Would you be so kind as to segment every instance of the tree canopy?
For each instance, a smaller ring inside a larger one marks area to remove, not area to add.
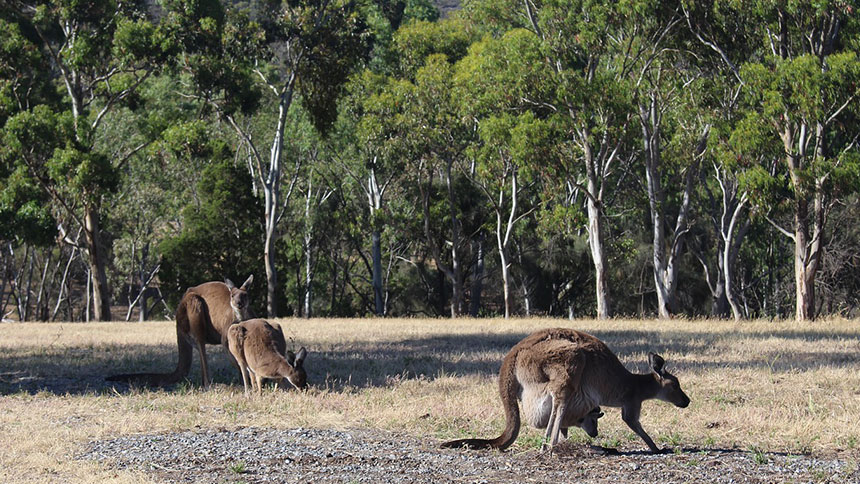
[[[829,314],[856,316],[860,310],[860,235],[856,223],[860,202],[860,42],[856,2],[688,1],[473,0],[444,16],[428,0],[140,1],[0,0],[0,308],[5,319],[110,319],[119,315],[169,313],[187,286],[258,273],[252,296],[258,312],[271,316],[448,315],[660,316],[788,317],[806,320]]]

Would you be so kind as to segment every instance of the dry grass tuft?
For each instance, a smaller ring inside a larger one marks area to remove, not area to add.
[[[354,319],[284,320],[279,321],[294,347],[304,345],[312,352],[305,363],[313,389],[304,393],[269,388],[260,399],[243,397],[241,379],[221,349],[210,347],[215,385],[206,393],[199,389],[199,361],[196,354],[190,382],[167,390],[114,388],[102,380],[107,374],[132,371],[168,371],[176,364],[175,333],[172,322],[72,324],[6,324],[0,347],[0,409],[0,482],[150,482],[146,474],[75,459],[91,441],[124,435],[210,428],[262,427],[377,428],[439,440],[464,436],[495,437],[504,424],[496,388],[496,375],[502,357],[517,341],[538,328],[566,325],[587,331],[605,340],[631,370],[645,371],[645,355],[650,349],[661,353],[693,401],[687,410],[655,401],[644,404],[642,425],[661,445],[687,449],[738,449],[772,452],[857,455],[860,444],[860,324],[853,320],[830,320],[807,324],[768,322],[593,320],[566,321],[543,319],[502,320]],[[644,449],[644,444],[622,424],[618,409],[608,409],[600,424],[599,444],[624,449]],[[515,444],[521,448],[539,446],[541,432],[527,430]],[[584,433],[573,431],[573,440],[585,441]]]

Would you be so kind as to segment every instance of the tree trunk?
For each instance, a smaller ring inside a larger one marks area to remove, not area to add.
[[[589,248],[595,272],[595,296],[597,309],[596,314],[597,319],[602,320],[608,319],[611,315],[610,299],[603,241],[604,233],[599,169],[591,147],[590,133],[586,132],[582,137],[581,144],[584,150],[584,159],[586,167],[587,186],[586,203],[588,219],[587,227]]]
[[[483,286],[484,256],[484,250],[485,236],[482,230],[477,239],[473,244],[475,246],[476,256],[473,272],[473,277],[471,290],[470,313],[471,317],[478,317],[481,305],[481,298]]]
[[[501,274],[503,287],[504,307],[504,315],[505,319],[508,319],[510,315],[510,298],[509,265],[507,261],[507,248],[502,235],[502,216],[500,210],[497,210],[497,225],[496,229],[497,241],[497,245],[499,252]]]
[[[375,314],[378,316],[384,316],[385,309],[384,305],[381,260],[381,234],[379,229],[374,228],[372,232],[372,284],[374,295],[374,302]]]
[[[145,322],[148,317],[148,296],[147,289],[149,288],[144,288],[143,292],[141,293],[140,298],[138,303],[139,307],[139,316],[138,318],[139,322]]]
[[[796,302],[795,317],[797,321],[808,321],[815,319],[815,279],[822,256],[822,243],[825,218],[823,179],[807,180],[803,173],[805,161],[809,154],[806,148],[808,144],[808,136],[816,137],[812,141],[818,149],[813,156],[824,157],[823,147],[826,142],[824,138],[824,127],[819,122],[814,134],[810,134],[809,125],[801,124],[795,127],[786,125],[780,134],[786,150],[786,163],[795,195],[794,212],[794,234],[779,230],[792,238],[795,246],[794,255],[794,263]]]
[[[85,322],[91,322],[92,294],[92,270],[88,265],[86,268],[87,277],[86,278],[86,301],[84,319]]]
[[[30,313],[32,289],[33,272],[34,270],[36,256],[37,256],[35,248],[28,246],[30,254],[29,260],[27,262],[27,279],[26,288],[21,296],[23,314],[20,319],[23,321],[30,321]]]
[[[724,277],[725,297],[731,309],[734,320],[739,321],[746,313],[741,311],[734,289],[734,269],[741,245],[747,233],[750,223],[748,219],[743,222],[738,228],[738,220],[740,216],[747,197],[743,195],[735,210],[728,227],[723,247],[722,263],[724,268],[723,273]]]
[[[451,219],[452,244],[451,251],[452,260],[451,269],[452,294],[451,313],[452,318],[459,316],[463,311],[462,305],[463,299],[463,285],[459,257],[460,231],[460,225],[457,212],[456,198],[453,185],[452,174],[452,167],[453,161],[449,160],[446,164],[446,180],[449,202],[449,211]]]
[[[312,256],[313,230],[313,225],[311,217],[312,179],[309,173],[307,193],[305,203],[305,229],[304,240],[305,274],[304,315],[305,318],[312,318],[312,294],[313,272]]]
[[[711,312],[711,316],[722,319],[728,318],[731,313],[731,308],[728,301],[725,290],[725,285],[722,271],[720,271],[715,284],[714,291],[712,292],[713,300]]]
[[[681,203],[675,223],[675,228],[668,242],[668,255],[665,230],[666,214],[665,202],[666,196],[662,187],[661,174],[662,149],[660,145],[661,115],[656,94],[652,94],[649,105],[640,104],[639,108],[646,170],[646,182],[653,235],[652,252],[658,315],[660,319],[669,319],[677,310],[676,292],[678,275],[677,265],[683,251],[684,240],[688,231],[687,221],[693,191],[696,168],[695,161],[687,167],[681,197]]]
[[[85,212],[85,223],[84,232],[88,255],[92,287],[93,305],[93,316],[96,321],[111,321],[112,319],[109,290],[107,285],[105,255],[101,242],[101,234],[99,216],[96,207],[88,206]]]
[[[423,218],[423,229],[426,243],[431,252],[438,271],[446,278],[451,281],[453,287],[452,300],[450,308],[451,317],[456,317],[458,307],[457,298],[462,297],[459,290],[463,287],[455,282],[459,279],[459,271],[454,271],[453,267],[448,267],[442,259],[440,247],[432,235],[430,225],[430,202],[431,190],[433,182],[433,173],[431,170],[425,185],[419,182],[419,186],[421,191]],[[444,307],[444,278],[439,285],[440,300],[438,305]],[[449,202],[453,200],[451,197],[453,190],[449,188]],[[450,208],[452,215],[455,211],[455,206]],[[457,252],[456,243],[451,251]],[[442,314],[445,310],[440,310],[438,314]],[[456,218],[451,223],[456,224]]]
[[[288,89],[281,94],[278,107],[279,111],[274,136],[270,153],[269,168],[262,182],[264,193],[265,238],[264,243],[264,260],[267,283],[267,317],[274,318],[278,316],[277,300],[278,288],[278,276],[275,261],[275,243],[278,238],[277,232],[279,219],[281,166],[286,119],[292,97],[292,90]]]
[[[502,233],[503,228],[502,211],[504,204],[504,189],[506,184],[504,178],[499,191],[499,196],[496,208],[497,222],[496,233],[501,265],[505,312],[505,319],[510,318],[510,283],[509,264],[507,260],[507,253],[516,216],[518,187],[517,182],[517,167],[510,168],[511,178],[511,206],[507,221],[507,225]]]
[[[815,315],[815,304],[814,271],[810,270],[810,258],[809,221],[808,206],[805,200],[799,200],[795,205],[795,240],[794,263],[796,298],[796,321],[803,321],[813,320]]]
[[[376,175],[375,169],[371,167],[368,179],[367,195],[368,199],[372,229],[371,238],[371,252],[372,264],[371,271],[372,287],[374,295],[374,311],[377,316],[383,316],[385,312],[385,308],[383,290],[383,281],[381,259],[381,231],[379,227],[378,214],[382,207],[382,202],[383,190],[379,185]]]
[[[588,223],[587,229],[588,233],[588,241],[592,260],[595,271],[595,293],[597,309],[596,314],[597,319],[602,320],[608,319],[611,315],[610,300],[607,273],[605,261],[603,242],[603,221],[601,215],[601,210],[599,204],[589,197],[587,201]],[[591,179],[588,185],[592,185]]]

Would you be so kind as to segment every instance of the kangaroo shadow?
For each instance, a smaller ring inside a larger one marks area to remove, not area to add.
[[[670,448],[665,448],[661,453],[657,454],[666,456],[683,455],[704,454],[720,456],[741,455],[745,456],[754,454],[753,451],[736,448],[708,447],[681,447],[676,449]],[[606,447],[594,444],[590,444],[586,448],[588,452],[594,453],[602,456],[613,457],[655,456],[649,449],[627,449],[621,450],[611,447]],[[777,451],[769,451],[762,453],[763,456],[772,457],[791,457],[809,454],[783,452]],[[582,452],[582,449],[575,449],[570,452]]]
[[[525,332],[495,334],[485,332],[473,334],[442,334],[386,341],[357,341],[314,348],[313,344],[303,342],[310,352],[305,365],[310,385],[338,391],[347,388],[383,387],[402,380],[429,380],[449,376],[496,377],[503,357],[516,343],[529,334]],[[175,342],[158,345],[86,345],[58,348],[37,345],[5,351],[0,357],[0,394],[49,392],[60,395],[73,394],[125,392],[134,387],[103,380],[110,374],[134,372],[169,372],[175,368],[178,357]],[[695,356],[673,361],[670,356],[666,362],[673,371],[706,371],[710,369],[768,368],[771,372],[784,372],[824,367],[857,367],[857,351],[825,351],[829,342],[840,340],[857,340],[856,334],[847,332],[804,331],[746,334],[744,338],[765,340],[775,337],[811,342],[822,351],[789,352],[780,347],[768,348],[763,354],[743,360],[719,361],[708,357],[708,348],[733,335],[706,331],[606,330],[592,333],[605,341],[631,371],[647,371],[646,356],[648,351]],[[241,386],[241,377],[223,348],[211,345],[207,349],[213,383]],[[191,370],[184,385],[200,386],[199,356],[195,350]],[[565,320],[557,326],[569,326]]]

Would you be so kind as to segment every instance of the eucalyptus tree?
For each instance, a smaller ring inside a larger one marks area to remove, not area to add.
[[[49,244],[57,231],[50,205],[50,196],[29,173],[27,165],[17,161],[17,153],[9,149],[11,144],[7,141],[0,150],[0,181],[0,240],[7,241],[17,239],[38,245]],[[39,104],[55,101],[48,77],[39,75],[51,67],[40,53],[37,43],[23,33],[19,24],[0,17],[0,31],[3,35],[3,40],[0,44],[0,130],[9,118],[26,111]]]
[[[303,178],[303,183],[298,186],[299,192],[303,192],[304,197],[303,210],[303,218],[304,222],[302,244],[304,263],[304,292],[302,304],[302,315],[306,318],[312,317],[314,313],[313,306],[314,285],[319,259],[317,254],[319,250],[316,239],[325,228],[318,225],[317,221],[329,198],[333,195],[335,188],[327,185],[324,179],[318,172],[316,168],[317,162],[307,167],[308,171]],[[318,152],[313,151],[308,155],[312,161],[318,162]]]
[[[406,151],[400,141],[405,134],[402,109],[405,104],[409,84],[366,70],[354,77],[349,86],[349,95],[344,106],[344,125],[351,124],[344,129],[348,145],[338,150],[345,155],[337,157],[342,167],[365,202],[371,239],[370,262],[369,270],[372,290],[374,312],[378,317],[386,314],[384,282],[382,263],[382,236],[389,219],[388,198],[397,185],[404,172]]]
[[[633,2],[630,13],[639,13],[625,17],[633,22],[620,30],[631,50],[632,67],[628,71],[634,91],[641,137],[645,182],[652,232],[652,255],[653,273],[657,298],[657,313],[660,318],[668,318],[679,311],[677,293],[680,260],[685,248],[699,159],[708,138],[709,125],[705,125],[692,143],[684,129],[687,120],[673,116],[673,111],[680,108],[678,100],[686,101],[684,93],[689,76],[695,78],[697,72],[689,70],[678,47],[678,33],[682,24],[682,13],[674,5],[661,2]],[[684,146],[666,146],[682,137],[681,145],[693,144],[696,150],[686,150]],[[677,214],[672,216],[672,205],[677,205]]]
[[[570,156],[562,159],[554,169],[564,183],[584,193],[589,247],[594,269],[597,318],[604,319],[612,315],[605,244],[607,229],[607,202],[613,188],[612,178],[624,172],[625,163],[623,147],[628,140],[629,125],[633,118],[632,95],[626,74],[631,65],[630,35],[619,30],[619,26],[629,26],[638,13],[626,3],[613,4],[593,1],[553,0],[542,2],[526,0],[520,11],[524,24],[537,38],[544,53],[543,61],[555,74],[547,80],[556,86],[554,98],[549,100],[528,100],[540,106],[548,103],[558,112],[566,115]]]
[[[456,186],[459,167],[465,162],[464,152],[472,134],[470,123],[459,116],[457,98],[458,94],[453,81],[454,63],[465,55],[471,35],[458,20],[445,20],[440,22],[413,21],[399,30],[393,41],[400,60],[396,73],[398,89],[402,89],[404,101],[398,108],[398,146],[408,164],[408,173],[418,190],[422,215],[424,243],[437,269],[443,273],[452,286],[450,313],[453,318],[464,312],[463,254],[466,241],[462,233],[461,213]],[[445,213],[435,214],[434,196],[437,189],[437,176],[444,189]],[[438,214],[447,223],[449,228],[446,234],[435,232],[433,224]]]
[[[423,217],[424,239],[437,268],[442,271],[453,287],[450,309],[452,318],[464,313],[463,249],[464,244],[456,184],[456,170],[464,161],[464,154],[470,126],[457,116],[453,81],[453,67],[445,54],[433,54],[427,58],[426,64],[417,71],[409,102],[405,113],[411,132],[404,139],[410,146],[411,153],[410,158],[420,195]],[[444,187],[447,211],[443,216],[450,225],[449,239],[441,241],[431,227],[431,223],[434,219],[431,208],[437,174]],[[443,246],[450,246],[450,263],[445,262]]]
[[[498,39],[488,37],[471,47],[469,55],[459,62],[455,79],[460,97],[460,108],[463,117],[474,121],[478,136],[468,150],[476,165],[472,177],[473,182],[481,191],[495,214],[495,232],[501,272],[505,317],[509,317],[511,310],[510,288],[511,284],[510,270],[513,260],[510,250],[517,223],[531,213],[533,209],[523,209],[525,195],[530,195],[526,189],[534,181],[539,166],[557,164],[557,140],[562,133],[555,111],[546,107],[541,108],[523,100],[548,99],[550,89],[544,79],[553,73],[543,64],[538,42],[530,32],[519,29],[510,31]]]
[[[553,136],[558,132],[553,119],[543,120],[538,118],[529,110],[517,116],[505,115],[494,115],[482,120],[478,128],[481,144],[477,150],[476,157],[478,161],[475,177],[475,182],[487,198],[495,214],[495,229],[502,279],[505,319],[511,316],[511,279],[510,270],[513,259],[510,249],[518,223],[534,211],[533,203],[529,203],[530,195],[535,195],[528,189],[533,185],[541,165],[553,162],[556,155]],[[530,306],[526,289],[526,310]]]
[[[24,79],[48,78],[55,83],[61,95],[34,103],[19,103],[17,112],[7,120],[5,127],[6,160],[22,169],[14,172],[26,176],[48,196],[64,216],[83,229],[84,241],[81,247],[88,260],[96,320],[111,320],[110,292],[106,275],[107,256],[102,226],[104,197],[117,188],[118,172],[134,155],[152,140],[138,135],[123,143],[104,145],[99,143],[99,134],[110,114],[126,102],[133,101],[140,86],[159,66],[170,43],[167,37],[148,19],[146,10],[137,4],[103,0],[83,3],[63,0],[38,1],[6,0],[1,3],[6,21],[2,24],[5,38],[16,26],[32,34],[28,39],[36,49],[28,49],[27,54],[39,57],[28,63],[29,71],[21,73]],[[62,241],[73,244],[68,227],[61,225]],[[13,86],[13,92],[23,92]]]
[[[277,316],[278,273],[275,261],[275,243],[281,235],[280,224],[298,173],[298,166],[286,194],[281,195],[285,140],[285,129],[294,100],[299,97],[315,128],[325,132],[337,116],[336,101],[349,74],[355,66],[368,56],[370,45],[366,26],[357,3],[344,0],[318,2],[310,0],[265,2],[250,15],[236,11],[226,11],[217,0],[202,1],[170,0],[167,21],[182,33],[184,55],[180,56],[181,67],[192,77],[195,93],[207,102],[233,129],[250,154],[249,167],[264,197],[264,228],[263,251],[267,283],[267,312],[270,317]],[[241,115],[261,114],[269,105],[276,113],[265,136],[258,137]],[[273,96],[271,103],[260,102],[263,93]],[[269,146],[268,156],[263,154],[264,144]]]
[[[842,198],[860,189],[860,150],[856,125],[860,108],[860,72],[857,9],[855,2],[831,1],[813,3],[803,2],[793,3],[758,1],[737,6],[754,20],[747,33],[756,44],[760,55],[740,66],[740,75],[744,83],[743,100],[747,109],[745,119],[739,124],[735,134],[739,149],[744,150],[745,180],[758,213],[766,217],[779,233],[790,239],[794,246],[795,316],[797,320],[810,320],[816,316],[815,283],[825,252],[829,214]]]

